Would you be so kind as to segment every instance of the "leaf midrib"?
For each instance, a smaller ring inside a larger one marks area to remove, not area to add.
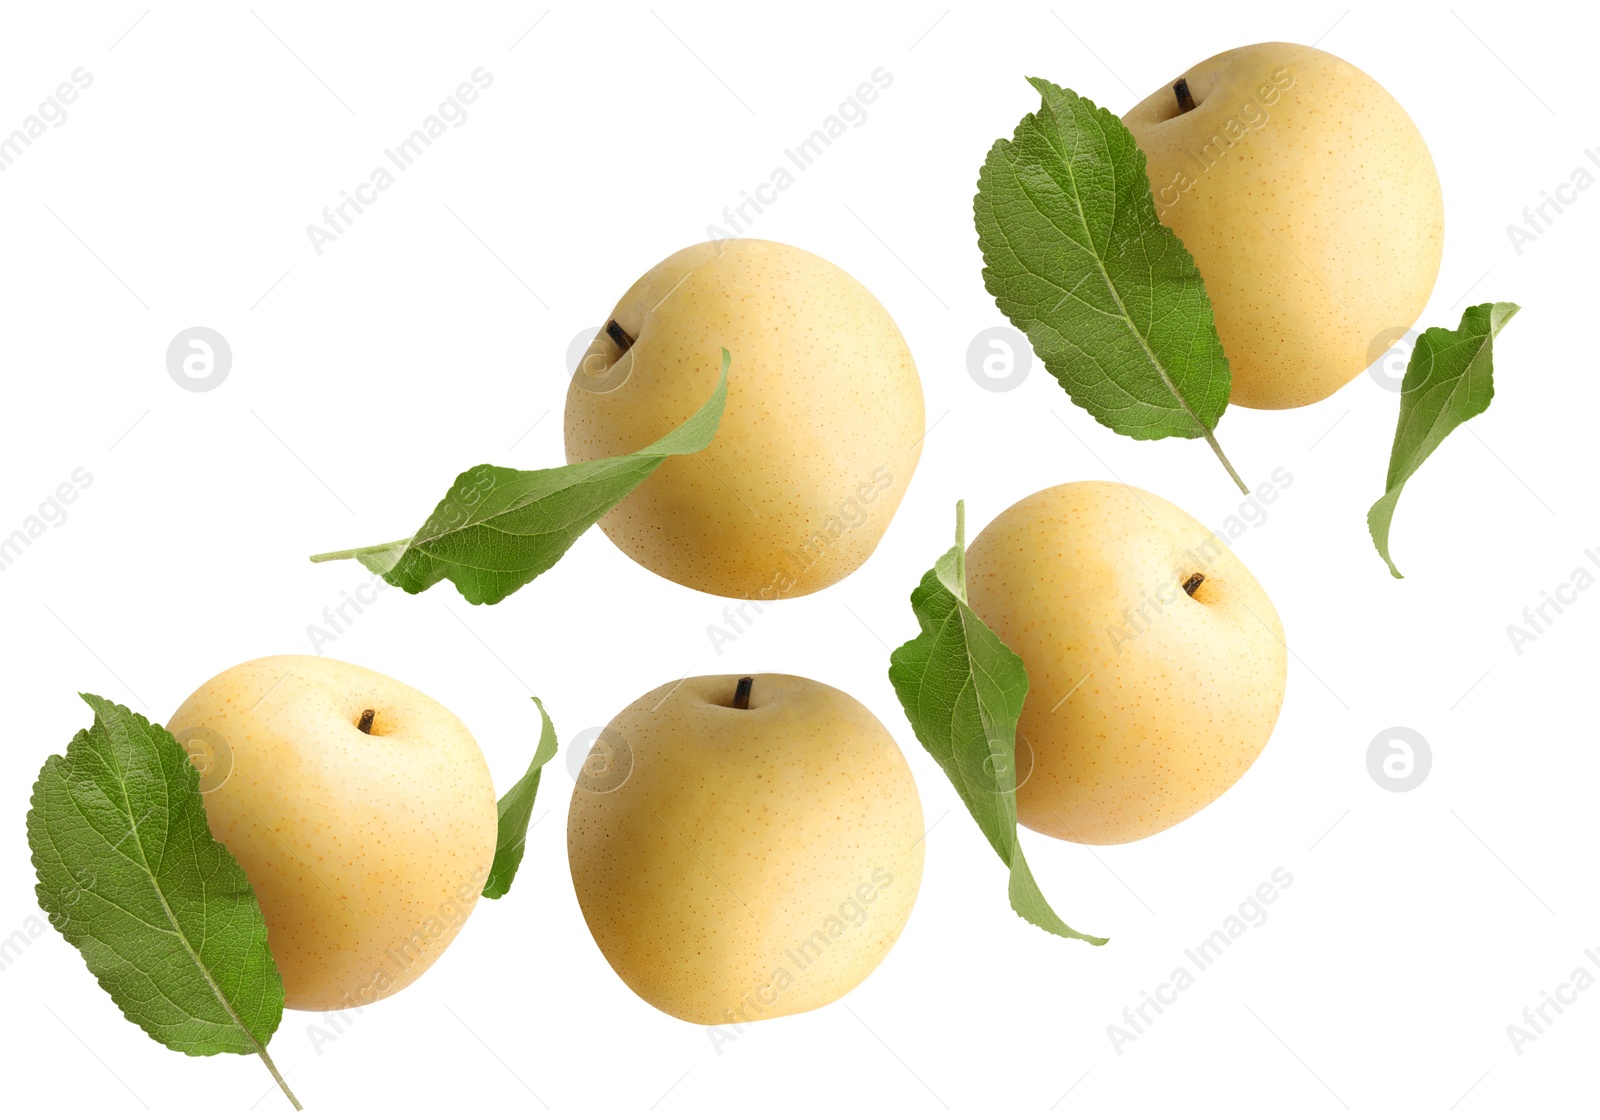
[[[1045,141],[1058,155],[1070,181],[1072,201],[1087,238],[1093,259],[1110,295],[1116,304],[1119,316],[1139,343],[1151,366],[1157,373],[1164,385],[1201,432],[1209,430],[1181,392],[1163,364],[1150,347],[1143,333],[1133,320],[1105,266],[1104,255],[1094,241],[1090,231],[1075,173],[1070,160],[1054,144],[1051,136],[1045,135]],[[1038,215],[1064,236],[1071,237],[1053,219],[1036,205],[1027,191],[1022,191]],[[1111,171],[1114,183],[1112,194],[1113,215],[1111,220],[1114,226],[1117,195],[1115,187],[1116,168],[1113,164]],[[1056,108],[1050,107],[1051,117],[1056,116]],[[1104,138],[1096,123],[1096,131]]]
[[[666,456],[638,452],[632,454],[601,461],[604,468],[583,477],[574,477],[556,488],[541,493],[533,489],[516,501],[502,509],[463,522],[425,537],[412,537],[407,542],[407,547],[422,548],[470,528],[493,527],[492,522],[496,519],[544,501],[577,487],[598,481],[607,481],[615,474],[630,469],[649,459],[664,460]],[[494,491],[490,490],[478,504],[477,509],[481,511]],[[369,546],[375,550],[389,546]],[[544,470],[559,470],[563,468],[544,468]],[[522,474],[535,472],[516,472]]]
[[[195,949],[178,921],[150,864],[131,809],[131,801],[121,769],[119,765],[113,772],[140,859],[134,862],[145,874],[176,936],[213,993],[214,997],[240,1031],[263,1057],[266,1053],[264,1045],[244,1023]],[[88,826],[88,820],[79,808],[79,814]],[[77,801],[68,795],[77,810]],[[159,761],[159,750],[156,754]]]
[[[1446,421],[1452,413],[1458,395],[1467,381],[1468,376],[1482,357],[1486,348],[1493,346],[1494,332],[1490,326],[1456,378],[1452,381],[1446,401],[1442,404],[1426,430],[1407,454],[1403,472],[1387,488],[1392,491],[1405,483],[1431,454],[1431,450],[1422,454],[1442,422]],[[1461,417],[1454,426],[1442,433],[1434,444],[1435,449],[1449,431],[1466,423],[1470,417]],[[1428,358],[1431,366],[1436,368],[1439,363],[1439,357],[1436,351],[1430,351]]]

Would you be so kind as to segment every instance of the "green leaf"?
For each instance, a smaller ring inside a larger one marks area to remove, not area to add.
[[[488,878],[482,892],[485,897],[496,899],[502,897],[509,891],[524,854],[526,837],[543,767],[557,753],[558,743],[553,725],[539,698],[533,697],[533,702],[538,706],[542,724],[540,737],[535,754],[526,772],[498,802],[498,835],[496,851]]]
[[[268,947],[267,926],[241,866],[208,829],[196,769],[174,736],[126,708],[90,694],[81,694],[96,715],[91,729],[76,733],[64,755],[49,756],[33,789],[26,830],[38,879],[36,897],[55,927],[83,956],[89,968],[126,1017],[169,1048],[191,1055],[258,1054],[291,1102],[295,1101],[264,1047],[281,1021],[285,989]]]
[[[709,446],[719,426],[726,400],[730,352],[722,349],[720,382],[707,403],[675,430],[636,453],[553,468],[525,471],[483,464],[461,474],[420,530],[408,539],[310,557],[313,562],[354,558],[390,583],[414,595],[448,578],[470,604],[496,604],[553,566],[580,536],[671,456],[697,453]]]
[[[1229,400],[1231,375],[1199,270],[1176,234],[1159,221],[1146,175],[1146,161],[1133,136],[1117,117],[1078,95],[1041,79],[1028,79],[1043,97],[1040,112],[1024,117],[1011,140],[996,141],[980,173],[974,209],[987,289],[1013,324],[1027,334],[1037,354],[1073,400],[1107,428],[1136,439],[1204,438],[1242,491],[1249,493],[1212,433]]]
[[[1521,309],[1515,303],[1501,302],[1476,305],[1465,309],[1458,329],[1431,327],[1419,336],[1403,378],[1399,419],[1388,471],[1385,494],[1368,510],[1367,522],[1374,544],[1395,578],[1403,578],[1390,556],[1389,537],[1393,515],[1404,485],[1447,435],[1467,420],[1484,412],[1493,398],[1493,344],[1501,328]]]
[[[965,582],[964,503],[957,503],[956,545],[942,556],[911,594],[911,604],[921,626],[921,634],[892,652],[889,677],[917,737],[942,768],[991,845],[1010,870],[1009,897],[1013,909],[1026,920],[1051,933],[1100,945],[1107,939],[1079,933],[1064,923],[1045,899],[1026,862],[1017,835],[1015,729],[1029,685],[1024,664],[967,605]]]

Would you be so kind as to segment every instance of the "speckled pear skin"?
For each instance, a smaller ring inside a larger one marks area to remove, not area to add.
[[[1263,43],[1223,52],[1182,72],[1197,107],[1180,114],[1170,81],[1122,117],[1147,158],[1147,171],[1161,220],[1177,233],[1197,263],[1214,309],[1217,329],[1232,370],[1232,403],[1256,409],[1293,408],[1327,398],[1374,362],[1422,313],[1438,276],[1443,244],[1443,205],[1437,171],[1419,130],[1396,100],[1371,77],[1331,53],[1290,43]]]
[[[316,656],[281,655],[244,662],[212,678],[183,703],[166,726],[187,747],[191,729],[208,728],[226,742],[232,765],[221,785],[203,794],[209,827],[240,863],[258,898],[290,1009],[323,1010],[368,1004],[408,986],[439,958],[473,910],[492,863],[497,837],[496,799],[487,763],[467,728],[443,706],[409,686],[363,667]],[[365,708],[375,711],[370,735],[357,728]]]
[[[732,708],[737,676],[707,676],[666,683],[618,713],[600,736],[618,754],[626,742],[632,766],[620,788],[597,793],[581,778],[571,800],[567,837],[572,879],[585,919],[601,951],[621,979],[638,995],[665,1013],[693,1023],[720,1024],[778,1017],[818,1008],[850,992],[878,966],[898,938],[916,900],[923,868],[923,817],[910,769],[892,736],[864,706],[839,690],[801,677],[756,673],[748,711]]]
[[[1261,753],[1277,720],[1286,686],[1287,654],[1281,622],[1268,596],[1239,559],[1209,530],[1178,507],[1150,493],[1118,482],[1073,482],[1037,492],[1005,510],[980,533],[967,552],[969,605],[1023,661],[1031,683],[1018,725],[1018,820],[1038,832],[1084,844],[1116,844],[1141,839],[1179,823],[1214,801],[1237,781]],[[1196,573],[1205,577],[1191,596],[1182,587]]]
[[[568,463],[631,453],[660,438],[702,406],[717,384],[722,347],[732,354],[727,402],[717,435],[707,451],[668,460],[599,522],[607,536],[639,564],[676,583],[721,596],[751,599],[793,598],[827,587],[857,569],[874,551],[912,479],[924,435],[924,404],[918,373],[905,341],[886,309],[850,274],[814,254],[781,243],[748,239],[691,245],[658,263],[627,291],[610,315],[635,341],[626,351],[602,328],[570,383],[564,418]]]

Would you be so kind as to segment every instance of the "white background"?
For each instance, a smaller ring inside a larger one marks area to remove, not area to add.
[[[0,535],[9,534],[78,466],[94,483],[0,580],[7,725],[0,769],[0,938],[36,915],[23,821],[37,767],[88,720],[78,689],[121,699],[159,721],[214,672],[256,655],[312,651],[306,628],[364,577],[354,565],[308,565],[308,553],[402,536],[465,466],[560,464],[566,350],[643,270],[705,232],[879,66],[894,83],[749,232],[818,252],[858,277],[893,312],[919,361],[932,430],[903,508],[869,563],[827,592],[777,606],[718,655],[705,633],[726,604],[648,574],[593,531],[554,570],[498,608],[470,608],[446,585],[413,599],[391,589],[324,653],[385,671],[434,695],[471,725],[502,789],[526,766],[536,730],[529,692],[546,699],[565,744],[659,683],[697,672],[782,671],[817,677],[857,695],[895,732],[916,775],[930,829],[922,897],[900,942],[876,973],[838,1005],[760,1025],[717,1053],[703,1028],[672,1021],[628,992],[597,952],[577,908],[564,857],[567,767],[550,766],[516,890],[480,907],[440,964],[315,1053],[305,1014],[289,1012],[271,1047],[289,1082],[316,1111],[710,1115],[990,1114],[1505,1115],[1592,1103],[1600,992],[1591,989],[1518,1057],[1505,1030],[1597,949],[1595,645],[1600,593],[1585,595],[1519,656],[1505,629],[1600,546],[1592,482],[1594,255],[1600,191],[1590,191],[1518,256],[1505,231],[1599,147],[1589,53],[1597,29],[1575,11],[1506,20],[1500,9],[1187,4],[1057,8],[700,5],[617,11],[579,5],[362,13],[268,1],[264,7],[110,5],[4,16],[0,132],[15,128],[78,66],[93,85],[0,178],[5,394]],[[1008,911],[1004,871],[903,719],[885,675],[888,648],[916,633],[906,595],[949,540],[955,498],[966,497],[973,532],[1026,493],[1066,480],[1122,477],[1218,526],[1241,499],[1199,441],[1135,443],[1096,426],[1038,366],[1015,392],[986,392],[967,373],[969,340],[1002,319],[983,289],[970,205],[983,153],[1038,102],[1023,76],[1048,76],[1119,112],[1211,53],[1272,38],[1320,44],[1377,77],[1418,122],[1441,173],[1447,214],[1444,266],[1423,323],[1455,326],[1464,302],[1509,298],[1526,308],[1500,339],[1493,407],[1446,443],[1408,487],[1395,522],[1396,581],[1371,547],[1363,515],[1381,491],[1399,397],[1364,375],[1321,404],[1288,413],[1228,411],[1218,437],[1252,484],[1285,467],[1295,482],[1235,547],[1276,601],[1293,653],[1282,721],[1261,759],[1230,793],[1186,824],[1131,846],[1095,850],[1024,834],[1038,880],[1068,922],[1113,939],[1102,949],[1045,936]],[[259,1062],[170,1054],[124,1020],[67,944],[48,928],[0,971],[0,1043],[12,1116],[70,1107],[191,1116],[287,1113]],[[479,66],[494,85],[352,228],[317,256],[304,231]],[[1294,886],[1135,1043],[1116,1054],[1105,1031],[1280,866]],[[1433,771],[1412,793],[1389,793],[1368,776],[1368,743],[1393,724],[1416,728],[1432,746]],[[198,323],[230,340],[234,369],[214,392],[185,392],[164,368],[169,340]]]

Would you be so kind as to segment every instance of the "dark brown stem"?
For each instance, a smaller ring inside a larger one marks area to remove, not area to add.
[[[1183,590],[1192,598],[1204,581],[1205,578],[1203,574],[1198,572],[1191,575],[1183,584]]]
[[[636,341],[613,318],[605,326],[604,331],[620,349],[625,354]]]
[[[753,686],[753,677],[745,676],[738,680],[732,704],[733,708],[746,711],[749,707],[751,694]]]
[[[1196,106],[1189,89],[1186,78],[1180,78],[1173,86],[1180,114],[1193,110]]]
[[[365,709],[362,713],[359,721],[357,725],[359,731],[370,736],[375,717],[375,711],[372,709]]]

